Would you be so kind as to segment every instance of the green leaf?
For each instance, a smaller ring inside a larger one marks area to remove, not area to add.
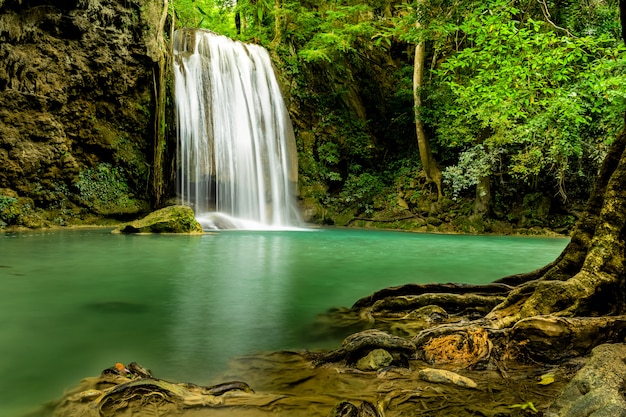
[[[196,4],[197,5],[195,5],[198,10],[202,15],[207,16],[209,15],[201,8],[200,7],[200,6]]]
[[[540,385],[547,385],[551,384],[555,382],[555,375],[550,373],[546,373],[548,374],[545,374],[540,377],[540,381],[537,383]]]
[[[516,404],[508,406],[508,408],[519,408],[523,410],[529,409],[534,412],[539,412],[531,401],[528,401],[528,402],[520,404]]]

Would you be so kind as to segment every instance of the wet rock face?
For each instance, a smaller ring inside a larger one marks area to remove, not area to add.
[[[150,0],[40,0],[36,1],[0,0],[0,167],[0,188],[12,189],[22,197],[32,198],[36,206],[48,210],[71,210],[76,214],[102,212],[92,195],[98,194],[99,182],[117,182],[120,190],[132,196],[130,201],[119,202],[108,196],[106,212],[118,212],[116,205],[124,205],[123,213],[139,212],[145,197],[153,134],[152,119],[152,71],[154,61],[146,45],[150,30],[144,6]],[[93,174],[105,170],[113,171],[108,179]]]

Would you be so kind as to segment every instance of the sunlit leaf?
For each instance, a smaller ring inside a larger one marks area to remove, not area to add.
[[[548,373],[541,376],[539,381],[538,384],[543,385],[547,385],[551,384],[555,382],[555,375],[550,373]]]
[[[523,410],[524,410],[528,409],[534,412],[539,412],[531,401],[528,401],[528,402],[520,404],[514,404],[507,407],[510,408],[519,408]]]

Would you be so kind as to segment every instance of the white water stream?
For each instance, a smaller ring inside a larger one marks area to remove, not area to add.
[[[175,96],[178,128],[178,190],[183,204],[192,206],[198,219],[205,229],[223,228],[252,229],[281,229],[297,227],[301,222],[294,198],[297,181],[297,158],[293,129],[267,51],[260,46],[240,43],[208,31],[193,29],[184,29],[176,31],[174,43]]]

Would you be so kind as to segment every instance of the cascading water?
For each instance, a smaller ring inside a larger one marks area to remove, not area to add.
[[[182,203],[193,207],[198,219],[205,229],[226,228],[261,229],[287,228],[300,226],[300,219],[294,197],[297,181],[297,158],[293,129],[267,51],[260,46],[240,43],[208,31],[193,29],[182,29],[175,32],[174,47],[175,96],[178,128],[178,185]]]

